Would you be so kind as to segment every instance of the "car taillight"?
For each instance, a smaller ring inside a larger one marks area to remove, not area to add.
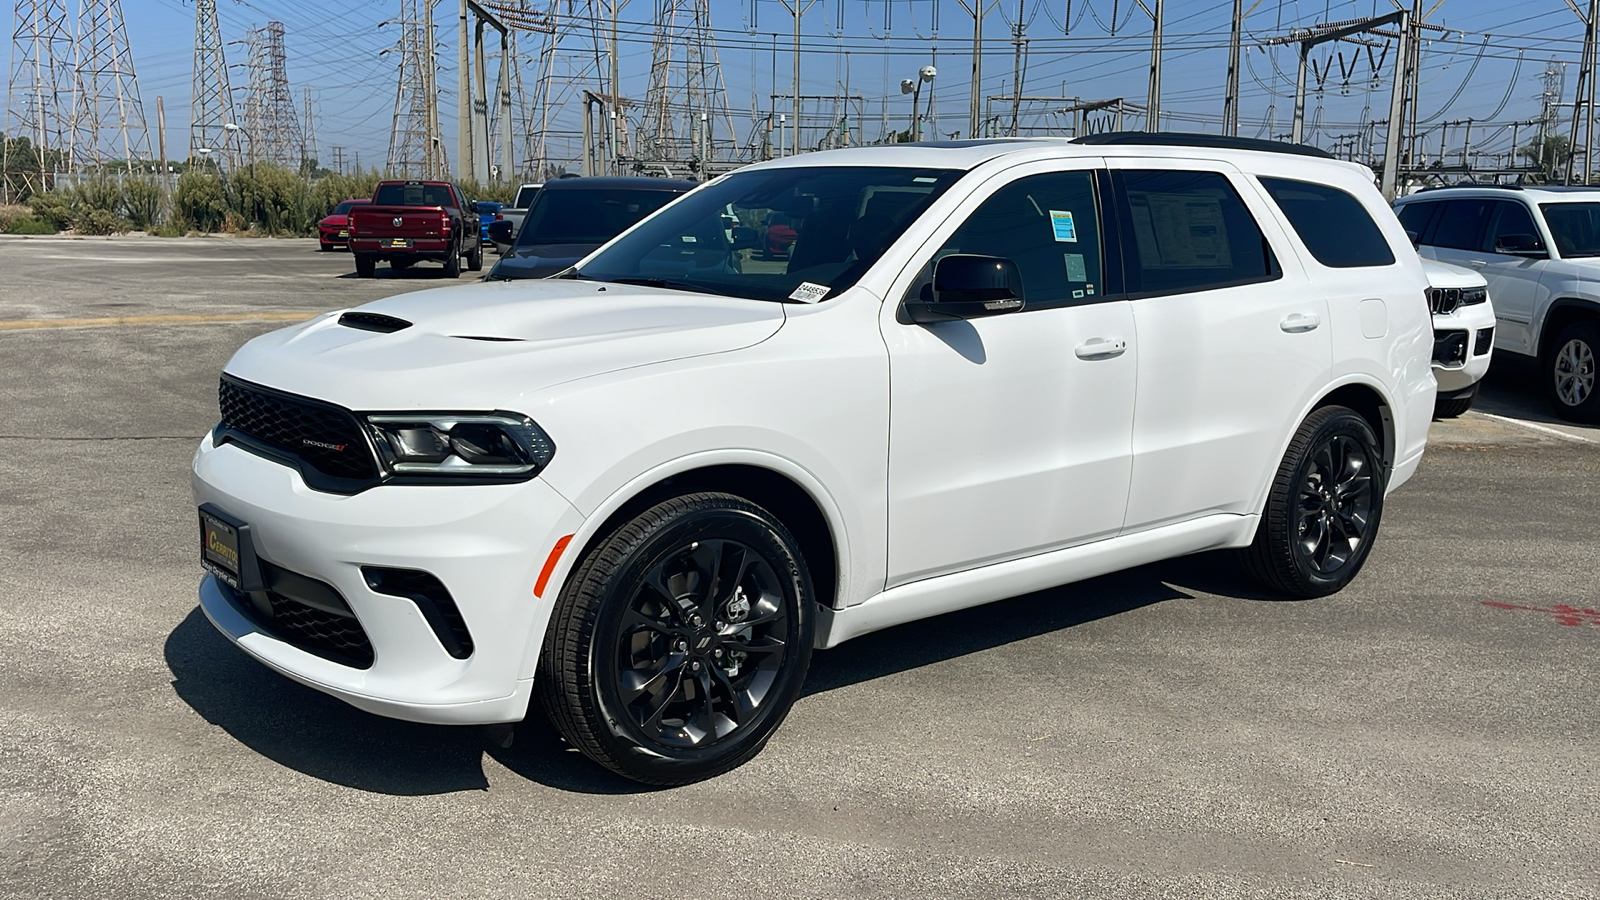
[[[440,216],[441,220],[440,227],[442,233],[448,235],[451,231],[451,221],[448,214],[441,213]]]
[[[504,216],[497,212],[494,216],[494,221],[504,221]]]

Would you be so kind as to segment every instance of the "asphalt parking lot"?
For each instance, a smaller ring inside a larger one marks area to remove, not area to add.
[[[761,757],[725,777],[685,788],[652,791],[608,775],[530,721],[509,750],[490,746],[479,730],[412,725],[367,715],[267,671],[227,644],[196,609],[197,563],[187,464],[200,435],[215,422],[216,374],[239,343],[295,317],[446,283],[436,265],[356,280],[347,254],[318,254],[313,241],[0,238],[0,896],[11,897],[1256,897],[1600,897],[1600,693],[1600,551],[1600,429],[1571,427],[1548,416],[1524,367],[1496,364],[1477,410],[1435,427],[1421,473],[1388,501],[1381,537],[1362,576],[1338,597],[1295,603],[1265,600],[1218,554],[1172,561],[885,631],[815,655],[805,696]]]

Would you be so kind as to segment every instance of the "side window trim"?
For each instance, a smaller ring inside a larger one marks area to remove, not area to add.
[[[1225,173],[1202,169],[1194,170],[1218,175],[1226,181],[1261,235],[1264,248],[1271,264],[1271,272],[1266,275],[1210,284],[1200,288],[1185,288],[1146,291],[1132,289],[1132,272],[1136,267],[1137,255],[1131,206],[1124,173],[1141,169],[1111,169],[1109,175],[1114,191],[1117,225],[1119,229],[1119,249],[1128,248],[1121,255],[1122,265],[1126,278],[1123,286],[1125,292],[1120,299],[1137,300],[1225,289],[1277,281],[1284,277],[1283,268],[1262,226]],[[1163,169],[1158,171],[1192,171],[1180,169]]]
[[[1127,300],[1123,230],[1124,220],[1110,170],[1104,167],[1095,169],[1095,185],[1100,218],[1102,253],[1102,277],[1105,282],[1104,300]]]

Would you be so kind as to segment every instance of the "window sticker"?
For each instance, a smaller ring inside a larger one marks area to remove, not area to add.
[[[1055,242],[1077,242],[1077,238],[1073,214],[1069,211],[1050,210],[1049,214]]]
[[[922,176],[917,176],[912,179],[914,183],[936,183],[938,179],[936,177]]]
[[[1075,289],[1072,293],[1073,299],[1082,299],[1085,295],[1085,291],[1081,289]]]
[[[697,237],[693,235],[682,235],[680,240],[684,243],[697,243]]]
[[[830,287],[809,282],[803,282],[789,295],[789,299],[807,303],[816,303],[825,297],[829,291]]]
[[[1084,254],[1078,253],[1069,253],[1064,255],[1067,280],[1071,282],[1086,282],[1087,276]]]
[[[1233,266],[1220,199],[1204,196],[1150,192],[1129,197],[1143,267],[1148,268],[1225,268]],[[1144,259],[1148,247],[1155,259]]]

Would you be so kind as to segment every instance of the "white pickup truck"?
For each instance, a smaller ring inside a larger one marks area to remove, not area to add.
[[[510,246],[519,229],[527,211],[531,206],[538,193],[543,188],[543,183],[525,183],[520,185],[513,203],[509,206],[500,208],[501,221],[508,223],[506,227],[496,228],[491,226],[489,237],[501,251]]]

